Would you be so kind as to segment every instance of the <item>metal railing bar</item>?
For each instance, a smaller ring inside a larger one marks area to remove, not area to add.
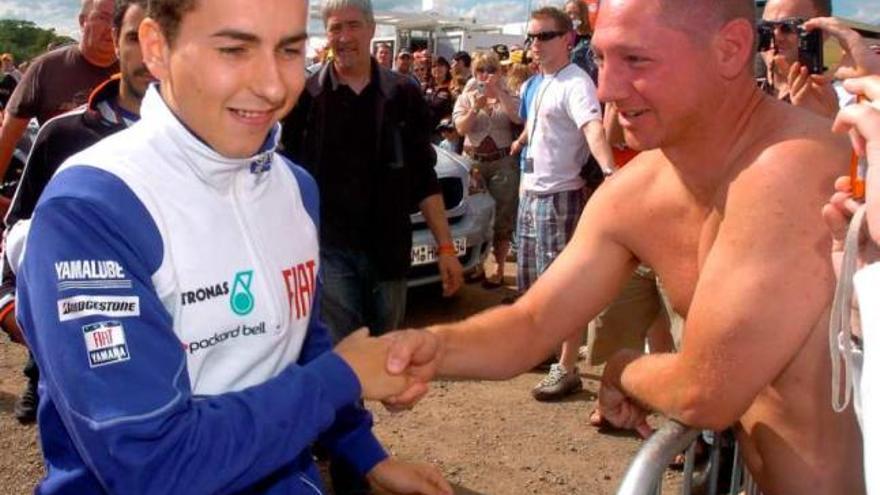
[[[618,490],[618,495],[646,495],[653,492],[655,484],[662,481],[661,477],[665,471],[670,460],[677,454],[685,450],[696,438],[700,434],[699,430],[687,427],[675,421],[670,420],[654,433],[644,444],[631,463]]]

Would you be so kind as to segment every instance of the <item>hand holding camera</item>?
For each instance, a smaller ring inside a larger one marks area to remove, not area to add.
[[[821,74],[825,71],[823,56],[823,42],[821,30],[808,28],[803,18],[788,18],[774,21],[764,20],[759,21],[757,26],[758,34],[758,51],[763,52],[772,50],[777,53],[784,49],[780,45],[783,39],[796,37],[797,49],[797,61],[806,69],[809,74]]]
[[[822,31],[837,39],[844,53],[840,63],[834,73],[835,78],[842,79],[867,76],[873,74],[880,75],[880,56],[872,50],[866,41],[855,31],[848,27],[839,20],[831,17],[819,17],[805,22],[803,27],[816,31]]]

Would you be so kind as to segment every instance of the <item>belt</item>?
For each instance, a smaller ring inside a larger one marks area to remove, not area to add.
[[[481,162],[486,162],[499,160],[509,155],[510,151],[509,147],[504,148],[500,148],[493,152],[485,153],[479,153],[472,150],[474,149],[465,149],[465,154],[475,160]]]

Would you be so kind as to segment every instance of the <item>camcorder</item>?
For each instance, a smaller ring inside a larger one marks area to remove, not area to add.
[[[805,66],[810,74],[820,74],[824,72],[823,45],[822,32],[818,28],[808,32],[803,26],[805,19],[801,18],[793,18],[777,21],[759,21],[757,26],[758,36],[758,52],[776,49],[775,30],[779,29],[782,35],[797,35],[798,43],[798,62]]]

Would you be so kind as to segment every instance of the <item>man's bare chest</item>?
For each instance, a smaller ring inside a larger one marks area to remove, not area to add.
[[[659,216],[654,222],[647,222],[639,227],[633,243],[633,251],[642,263],[649,265],[655,270],[662,284],[662,288],[676,312],[683,316],[686,316],[698,284],[701,269],[713,250],[723,217],[716,211],[693,209],[679,209],[678,214],[665,217]]]

